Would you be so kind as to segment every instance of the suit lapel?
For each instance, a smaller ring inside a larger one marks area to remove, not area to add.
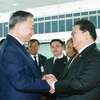
[[[89,46],[81,52],[77,58],[75,59],[74,60],[72,63],[71,62],[74,57],[75,55],[72,57],[66,66],[64,71],[62,75],[62,78],[64,78],[64,77],[71,69],[72,68],[74,67],[73,64],[78,61],[78,60],[82,58],[87,54],[89,53],[87,52],[90,52],[94,47],[95,49],[96,45],[94,42],[93,44]],[[68,70],[68,66],[70,66],[69,68]],[[71,63],[71,66],[70,64]]]
[[[15,47],[16,45],[16,47],[21,53],[27,61],[29,65],[29,69],[30,67],[32,71],[34,74],[35,72],[38,77],[40,77],[40,76],[34,62],[33,61],[30,55],[23,45],[20,44],[16,39],[9,35],[8,34],[7,38],[10,39],[10,40]]]

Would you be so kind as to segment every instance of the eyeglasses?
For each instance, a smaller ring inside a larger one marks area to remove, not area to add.
[[[82,32],[82,33],[86,31],[80,31],[82,30],[78,31],[72,31],[71,36],[73,36],[77,33]]]

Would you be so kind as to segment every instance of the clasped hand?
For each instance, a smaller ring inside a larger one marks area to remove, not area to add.
[[[48,74],[44,76],[43,77],[42,79],[47,81],[47,82],[50,86],[50,91],[49,91],[52,95],[55,91],[54,88],[54,84],[57,80],[54,75],[50,74]]]

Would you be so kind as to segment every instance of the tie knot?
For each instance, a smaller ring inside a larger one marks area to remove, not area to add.
[[[33,57],[36,59],[36,56]]]

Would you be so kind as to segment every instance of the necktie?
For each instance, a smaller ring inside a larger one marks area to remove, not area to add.
[[[39,73],[41,77],[41,70],[38,64],[37,65],[37,60],[35,55],[34,57],[34,61],[39,72]]]
[[[79,53],[77,52],[75,55],[74,59],[78,57]]]
[[[79,53],[77,52],[74,57],[71,61],[68,67],[68,69],[74,60],[75,59],[78,57]]]
[[[34,61],[36,65],[37,66],[38,66],[36,58],[36,56],[34,56]]]

